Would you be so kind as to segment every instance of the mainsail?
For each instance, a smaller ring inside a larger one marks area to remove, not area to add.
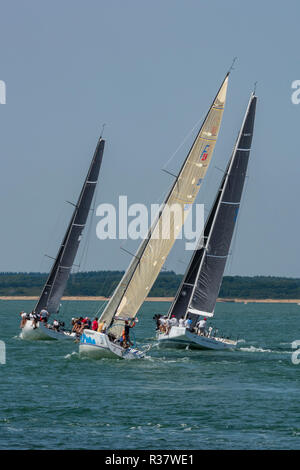
[[[141,244],[136,254],[103,312],[100,321],[105,321],[107,326],[111,326],[111,332],[118,336],[121,332],[122,326],[119,320],[134,318],[149,292],[163,265],[177,237],[188,214],[189,210],[197,195],[211,160],[221,123],[225,104],[229,74],[227,74],[214,100],[202,125],[174,183],[146,237]]]
[[[105,141],[100,137],[96,148],[85,180],[79,197],[66,232],[47,280],[40,297],[34,309],[37,314],[44,308],[50,313],[57,313],[59,309],[60,301],[67,283],[69,276],[80,242],[90,209],[95,190],[97,183],[104,150]]]
[[[257,97],[253,93],[249,101],[241,129],[236,142],[233,153],[223,177],[215,200],[198,243],[198,247],[194,252],[184,277],[169,311],[169,316],[174,315],[178,318],[189,316],[195,324],[198,315],[213,316],[215,305],[221,284],[233,234],[242,194],[252,142]]]

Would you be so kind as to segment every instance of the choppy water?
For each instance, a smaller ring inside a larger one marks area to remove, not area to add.
[[[19,339],[19,310],[32,308],[33,302],[0,301],[0,339],[6,343],[6,365],[0,364],[0,449],[245,449],[300,449],[299,391],[300,365],[294,365],[291,360],[291,342],[300,338],[300,306],[284,304],[218,304],[213,322],[220,330],[240,337],[238,350],[224,352],[159,349],[156,345],[154,329],[153,314],[167,311],[168,303],[144,303],[140,324],[135,328],[137,344],[152,344],[147,360],[129,361],[114,359],[95,360],[79,358],[77,344],[57,341],[26,342]],[[93,314],[99,305],[94,302],[69,302],[64,304],[64,319],[80,314]]]

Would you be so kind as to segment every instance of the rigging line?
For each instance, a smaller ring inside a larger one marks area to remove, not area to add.
[[[99,315],[101,312],[101,315],[103,311],[113,294],[113,293],[116,288],[115,286],[113,287],[111,287],[110,291],[107,297],[108,299],[109,300],[104,300],[102,305],[96,310],[95,315]]]
[[[103,123],[101,132],[100,139],[103,137],[104,129],[106,125],[106,123]]]
[[[225,174],[226,170],[223,169],[216,166],[215,167],[216,169],[220,171],[224,174]]]
[[[89,220],[87,220],[88,224],[88,230],[87,228],[86,238],[83,250],[82,255],[80,258],[78,273],[82,265],[86,266],[89,247],[90,247],[91,236],[91,232],[93,224],[93,215],[95,214],[95,210],[96,202],[98,199],[99,185],[100,187],[99,182],[100,177],[98,174],[97,182],[94,193],[93,198],[92,208],[90,209],[88,217],[89,217]],[[103,123],[101,137],[101,139],[103,134],[105,125],[107,124]],[[82,233],[83,235],[84,231],[84,229]]]
[[[46,248],[46,252],[53,252],[53,246],[55,247],[54,250],[57,250],[61,245],[61,239],[59,235],[61,231],[61,227],[64,227],[65,221],[65,206],[61,205],[55,221],[50,230],[47,230]],[[40,271],[44,265],[46,255],[43,255],[40,262]],[[52,266],[47,265],[46,271],[48,274]]]
[[[162,169],[163,170],[166,168],[173,159],[174,157],[182,147],[194,131],[197,126],[203,121],[206,115],[206,113],[204,114],[202,114],[201,118],[197,121],[193,127],[186,135],[183,140],[170,157],[165,164]]]
[[[250,177],[246,176],[245,181],[245,183],[241,200],[240,207],[238,212],[236,224],[232,241],[230,253],[228,267],[228,275],[232,275],[232,267],[236,251],[235,249],[237,241],[238,231],[239,226],[241,217],[240,212],[242,211],[243,214],[243,207],[245,203],[248,188],[249,178]]]
[[[88,251],[90,246],[90,242],[92,226],[92,215],[89,214],[88,228],[86,233],[85,236],[85,240],[83,248],[82,253],[79,260],[79,264],[77,272],[82,271],[83,267],[86,266],[87,261]],[[84,236],[84,229],[80,235]]]
[[[103,300],[103,304],[101,304],[99,308],[95,311],[94,316],[98,316],[98,318],[100,317],[103,311],[109,300],[105,300],[104,302]]]
[[[234,71],[234,65],[238,58],[237,56],[235,57],[234,57],[230,68],[229,69],[228,73],[230,73],[233,69]]]

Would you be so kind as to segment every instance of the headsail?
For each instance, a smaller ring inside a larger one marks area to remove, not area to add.
[[[253,93],[249,101],[241,129],[232,155],[222,180],[214,203],[198,243],[198,247],[195,251],[173,302],[169,311],[169,316],[174,315],[178,318],[188,315],[195,320],[195,315],[212,316],[221,284],[233,234],[242,194],[251,147],[257,98]]]
[[[69,276],[80,242],[83,230],[85,226],[97,183],[104,150],[105,141],[100,137],[91,163],[79,197],[66,232],[56,258],[49,275],[40,297],[35,307],[36,313],[39,313],[43,308],[47,309],[49,313],[55,313],[58,311],[61,298],[65,289]]]
[[[212,104],[196,138],[169,193],[160,209],[157,217],[149,230],[148,234],[141,244],[137,252],[101,316],[101,321],[106,321],[106,325],[111,325],[111,330],[114,334],[119,335],[123,326],[117,323],[120,319],[129,318],[134,318],[149,292],[163,265],[188,214],[190,208],[196,197],[211,160],[221,123],[225,104],[229,74],[227,74]]]

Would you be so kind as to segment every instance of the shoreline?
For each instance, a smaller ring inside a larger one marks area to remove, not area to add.
[[[227,298],[218,298],[216,302],[231,303],[245,303],[243,304],[252,303],[293,303],[300,304],[300,299],[249,299],[235,298],[231,299]],[[109,298],[101,296],[66,296],[61,299],[63,301],[108,301]],[[39,296],[0,296],[0,300],[38,300]],[[172,302],[175,297],[149,297],[144,300],[147,302]]]

